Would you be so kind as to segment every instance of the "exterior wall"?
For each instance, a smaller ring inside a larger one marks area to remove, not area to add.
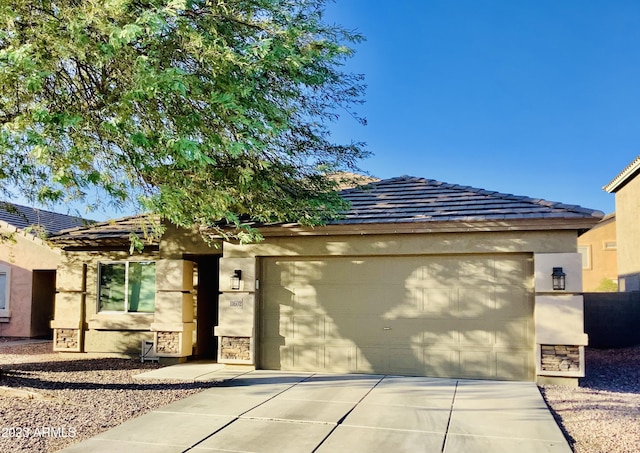
[[[215,335],[219,337],[218,346],[218,362],[222,363],[243,364],[255,365],[255,325],[257,321],[256,306],[256,262],[254,257],[246,258],[221,258],[220,263],[220,278],[219,288],[221,292],[219,300],[219,324],[215,329]],[[231,276],[236,269],[243,271],[239,289],[234,291],[231,287]]]
[[[5,228],[0,228],[1,233],[13,233],[13,237],[0,243],[0,265],[6,266],[10,273],[9,311],[8,316],[0,316],[0,336],[28,337],[43,334],[32,329],[33,270],[55,270],[60,260],[60,252],[53,249],[41,240],[31,235],[5,225]]]
[[[249,353],[237,356],[239,348],[235,346],[227,361],[221,354],[218,361],[229,363],[242,363],[255,366],[256,329],[258,314],[256,310],[256,271],[259,258],[265,256],[378,256],[390,255],[501,253],[533,253],[540,265],[540,275],[535,277],[536,294],[550,291],[551,269],[546,269],[547,265],[564,266],[568,274],[567,281],[570,285],[565,292],[582,290],[580,256],[576,252],[576,231],[547,231],[539,232],[444,233],[355,236],[323,236],[269,237],[259,244],[244,245],[225,243],[220,274],[222,296],[220,303],[220,323],[215,332],[220,338],[220,346],[242,337],[250,347]],[[231,291],[227,285],[234,268],[242,271],[243,285],[239,291]],[[579,335],[570,337],[573,344],[586,345],[582,321],[566,329]],[[540,351],[540,344],[548,339],[543,336],[536,340]],[[554,323],[551,318],[544,321]]]
[[[534,255],[535,266],[535,311],[537,371],[538,376],[553,376],[571,378],[583,377],[585,373],[584,346],[588,344],[588,337],[584,332],[584,306],[582,292],[582,259],[580,253],[546,253]],[[566,285],[564,290],[553,290],[551,275],[554,267],[562,267],[566,277]]]
[[[582,308],[575,298],[582,288],[579,256],[576,252],[576,232],[571,230],[462,233],[425,233],[376,235],[267,237],[262,243],[246,245],[227,243],[211,246],[201,240],[197,233],[169,228],[160,244],[160,251],[131,256],[127,251],[63,252],[57,287],[55,319],[51,324],[55,330],[54,350],[66,351],[139,353],[141,340],[154,340],[154,352],[162,358],[182,360],[192,354],[194,334],[193,265],[189,258],[224,253],[220,261],[220,277],[219,322],[214,332],[218,338],[218,359],[220,363],[256,365],[257,292],[259,285],[257,267],[261,256],[369,256],[528,253],[535,255],[536,275],[529,284],[533,287],[535,281],[536,302],[542,309],[535,315],[541,329],[536,329],[536,341],[539,354],[545,351],[545,363],[553,363],[565,377],[565,361],[573,358],[577,346],[580,358],[586,342],[581,323],[577,321]],[[97,282],[99,261],[154,260],[156,264],[156,304],[154,314],[109,314],[97,312]],[[549,288],[551,270],[548,266],[563,266],[567,275],[567,303]],[[546,334],[558,325],[553,310],[564,306],[572,312],[563,338]],[[231,289],[230,278],[235,269],[242,271],[241,288],[236,290]],[[568,370],[575,375],[575,364],[570,364]],[[551,350],[557,357],[548,357]]]
[[[151,325],[154,321],[154,314],[140,313],[120,314],[98,313],[98,266],[100,262],[136,260],[153,260],[157,262],[158,253],[150,253],[130,255],[128,251],[93,251],[89,252],[63,252],[58,271],[54,319],[51,323],[54,333],[54,347],[55,351],[139,353],[141,340],[152,340]],[[159,303],[156,299],[156,311]]]
[[[576,252],[576,231],[556,231],[522,232],[513,232],[426,233],[414,234],[346,236],[310,236],[268,237],[261,243],[245,245],[225,243],[223,257],[228,258],[234,257],[279,256],[343,256],[378,255],[447,254],[482,253],[541,253]]]
[[[197,337],[196,326],[194,319],[195,292],[193,283],[195,276],[193,262],[187,259],[197,257],[218,255],[222,254],[222,241],[216,240],[207,243],[197,229],[182,229],[167,223],[165,233],[160,242],[160,260],[158,264],[156,275],[157,285],[156,314],[154,322],[151,327],[154,332],[154,351],[158,356],[181,361],[193,354],[194,341]]]
[[[140,352],[142,340],[154,341],[154,353],[162,358],[181,361],[193,354],[193,349],[196,325],[194,321],[194,264],[187,257],[222,254],[221,243],[208,245],[195,230],[183,230],[169,225],[160,243],[160,251],[148,251],[142,254],[130,255],[128,251],[64,251],[58,272],[55,317],[51,324],[54,329],[54,350],[76,352],[110,352],[136,354]],[[100,262],[115,261],[132,261],[151,260],[156,262],[156,293],[154,313],[98,313],[98,266]]]
[[[616,244],[616,222],[615,215],[604,220],[587,232],[578,237],[578,246],[580,251],[584,253],[582,270],[583,274],[583,290],[586,292],[595,292],[604,291],[606,287],[603,287],[603,281],[609,281],[617,285],[618,278],[617,255],[617,246],[611,249],[611,244]]]
[[[619,291],[635,291],[640,290],[640,227],[638,223],[638,217],[640,213],[640,177],[636,176],[616,192],[616,222],[619,286]]]

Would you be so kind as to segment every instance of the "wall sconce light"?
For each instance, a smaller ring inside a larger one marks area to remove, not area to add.
[[[230,280],[231,284],[231,289],[234,290],[238,290],[240,289],[240,285],[242,272],[241,270],[234,270]]]
[[[565,290],[565,279],[566,275],[563,271],[563,267],[554,267],[551,275],[552,279],[553,290]]]

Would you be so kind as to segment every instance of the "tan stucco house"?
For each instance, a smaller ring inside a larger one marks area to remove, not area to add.
[[[128,255],[130,231],[142,233],[140,219],[132,218],[66,231],[51,239],[64,250],[57,283],[54,348],[59,351],[139,352],[141,340],[153,340],[155,352],[165,361],[177,361],[192,357],[211,357],[220,363],[277,370],[373,373],[521,380],[580,377],[584,372],[584,346],[588,341],[583,329],[581,259],[577,249],[577,235],[595,225],[604,214],[584,208],[413,177],[399,177],[340,192],[352,205],[344,217],[319,228],[303,228],[296,224],[260,226],[264,241],[247,246],[219,240],[213,246],[207,245],[198,232],[169,227],[161,240],[149,243],[142,254]],[[553,289],[552,273],[561,278],[562,289]]]
[[[617,265],[616,217],[614,212],[607,215],[596,225],[590,230],[578,237],[578,249],[582,258],[583,288],[585,292],[600,292],[617,291],[618,274]]]
[[[4,236],[0,243],[0,337],[45,337],[51,335],[50,321],[53,317],[56,269],[60,261],[60,251],[52,248],[35,234],[37,229],[45,233],[51,233],[85,224],[80,218],[19,205],[11,204],[0,207],[0,233]]]
[[[615,194],[616,218],[618,284],[619,292],[636,291],[640,290],[640,187],[640,156],[638,156],[610,182],[603,189],[608,192]]]

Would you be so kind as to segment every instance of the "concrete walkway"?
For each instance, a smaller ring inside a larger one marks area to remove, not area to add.
[[[11,339],[7,337],[3,337],[3,341],[0,341],[0,348],[18,346],[30,344],[48,343],[52,343],[52,340],[48,339]]]
[[[236,372],[220,369],[207,373],[192,367],[194,379],[224,380],[220,385],[141,416],[63,451],[68,452],[191,452],[332,453],[336,452],[363,453],[443,452],[448,453],[539,453],[548,452],[571,453],[571,449],[549,411],[535,384],[527,382],[505,382],[374,375],[335,375],[265,371]],[[187,367],[178,370],[184,377]]]

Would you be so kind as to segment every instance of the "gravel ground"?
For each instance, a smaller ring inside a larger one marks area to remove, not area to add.
[[[580,380],[580,387],[574,388],[555,386],[545,386],[541,389],[543,394],[576,453],[631,453],[640,452],[640,346],[631,348],[607,350],[586,349],[586,357],[587,377]]]
[[[50,452],[78,442],[120,424],[128,419],[196,393],[215,384],[211,383],[181,383],[166,381],[139,383],[133,382],[132,375],[159,367],[154,363],[141,364],[138,360],[118,358],[92,358],[70,354],[52,353],[50,342],[15,346],[8,346],[4,339],[0,338],[0,368],[10,371],[0,379],[0,452]],[[576,453],[625,453],[640,452],[640,347],[614,350],[597,350],[586,348],[587,377],[581,380],[579,389],[546,385],[540,389]]]
[[[52,452],[78,442],[120,424],[124,421],[198,392],[215,384],[209,383],[180,383],[168,381],[154,381],[150,383],[135,383],[131,376],[159,367],[154,363],[141,364],[139,360],[120,358],[91,358],[70,354],[53,353],[51,342],[14,346],[9,346],[6,342],[0,341],[0,368],[8,371],[0,380],[0,452]]]

